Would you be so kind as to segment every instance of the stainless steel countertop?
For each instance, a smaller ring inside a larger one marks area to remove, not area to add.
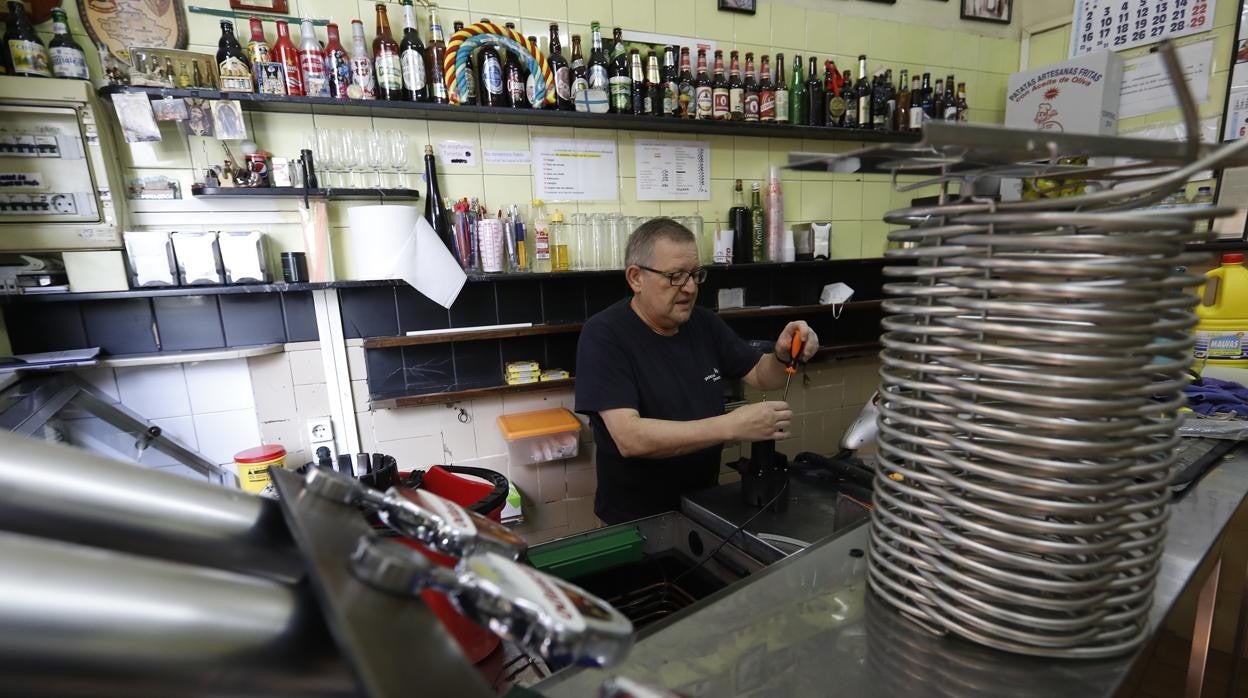
[[[867,548],[867,528],[858,524],[694,606],[638,641],[627,662],[611,669],[569,669],[534,687],[548,697],[581,697],[594,695],[605,678],[621,674],[696,696],[911,696],[1063,698],[1112,695],[1144,650],[1109,660],[1084,661],[1043,659],[1002,653],[955,638],[932,635],[882,604],[866,591],[865,558],[856,553]],[[1196,488],[1174,506],[1150,619],[1150,632],[1155,632],[1248,493],[1248,449],[1242,449],[1207,475]]]

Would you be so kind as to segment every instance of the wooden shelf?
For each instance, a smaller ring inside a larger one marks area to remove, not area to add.
[[[347,199],[387,199],[418,200],[420,195],[417,190],[401,188],[321,188],[305,189],[301,187],[208,187],[192,185],[192,194],[198,198],[301,198],[308,197],[340,200]]]
[[[584,323],[537,324],[529,327],[455,331],[442,332],[435,334],[408,336],[376,337],[365,339],[363,345],[365,349],[376,349],[397,347],[495,339],[502,339],[531,336],[578,333],[582,328]]]
[[[839,313],[845,310],[880,306],[881,300],[867,300],[863,301],[851,301],[843,304],[831,305],[816,304],[793,306],[776,306],[756,308],[729,309],[718,311],[718,314],[726,320],[771,317],[794,315],[805,315],[827,313]]]
[[[370,400],[370,409],[389,409],[456,402],[489,396],[558,390],[572,387],[576,383],[574,378],[560,380],[516,385],[499,385],[459,389],[453,388],[440,392],[378,398]]]
[[[919,134],[833,127],[819,127],[749,122],[682,119],[678,118],[613,114],[594,114],[570,111],[499,108],[470,105],[446,105],[416,102],[347,100],[248,93],[225,93],[214,90],[129,86],[105,86],[98,91],[105,100],[118,93],[144,93],[155,99],[174,97],[238,100],[244,110],[277,113],[295,113],[414,119],[582,128],[661,131],[667,133],[748,136],[819,140],[908,143],[919,141]]]

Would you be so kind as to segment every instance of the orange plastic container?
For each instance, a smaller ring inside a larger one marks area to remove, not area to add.
[[[581,423],[574,414],[565,408],[553,408],[535,411],[500,415],[497,419],[498,426],[508,443],[510,465],[523,465],[575,457],[578,453],[578,446]]]

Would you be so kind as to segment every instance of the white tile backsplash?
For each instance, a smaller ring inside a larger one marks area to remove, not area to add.
[[[219,464],[232,463],[234,454],[242,450],[260,445],[261,442],[255,409],[244,409],[193,415],[194,425],[201,453],[210,460]]]
[[[299,417],[305,419],[326,416],[330,415],[330,407],[326,383],[318,384],[296,385],[294,389],[295,401]]]
[[[122,368],[116,369],[116,381],[121,402],[147,420],[190,415],[192,411],[182,364]]]
[[[254,409],[255,405],[252,393],[251,377],[246,359],[232,359],[185,364],[186,385],[190,398],[192,413],[199,414],[247,409]]]
[[[152,425],[160,427],[164,435],[170,437],[188,449],[195,451],[199,451],[199,442],[195,430],[193,418],[188,416],[148,420]]]
[[[107,368],[87,368],[77,370],[77,375],[90,385],[107,397],[116,402],[120,399],[116,377],[113,369]]]
[[[295,386],[320,383],[326,383],[322,353],[318,350],[305,350],[289,352],[288,355],[294,384]]]

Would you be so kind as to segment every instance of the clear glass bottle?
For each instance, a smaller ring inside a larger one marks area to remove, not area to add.
[[[552,271],[552,252],[550,236],[550,224],[545,211],[544,202],[538,198],[532,202],[533,210],[531,234],[532,246],[532,272],[547,273]]]
[[[571,264],[568,238],[569,234],[563,213],[556,209],[550,218],[549,229],[551,256],[551,267],[554,272],[568,271],[572,268]]]

